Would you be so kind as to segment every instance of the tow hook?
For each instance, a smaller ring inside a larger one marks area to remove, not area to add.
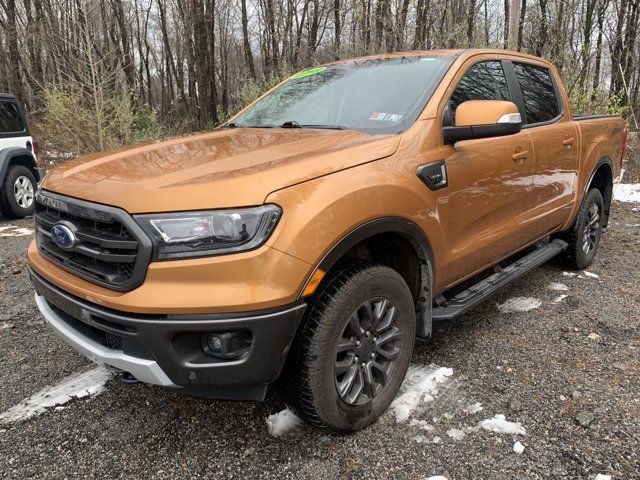
[[[122,372],[120,379],[123,384],[131,385],[141,383],[139,380],[134,377],[131,373],[127,372]]]

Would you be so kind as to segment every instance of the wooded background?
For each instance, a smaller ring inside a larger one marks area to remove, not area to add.
[[[220,123],[268,87],[296,70],[331,60],[372,53],[417,49],[472,47],[508,48],[545,57],[557,65],[569,90],[574,109],[581,112],[623,113],[633,128],[633,113],[640,109],[640,42],[636,39],[640,17],[640,0],[163,0],[0,0],[0,90],[17,94],[28,112],[32,126],[50,148],[79,154],[166,135],[210,128]]]

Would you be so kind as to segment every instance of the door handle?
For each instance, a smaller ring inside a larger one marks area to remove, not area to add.
[[[513,154],[511,158],[515,161],[524,160],[528,158],[529,154],[530,153],[526,150],[524,151],[518,152]]]
[[[570,148],[572,146],[575,141],[575,137],[569,137],[571,138],[567,138],[563,141],[563,145]]]

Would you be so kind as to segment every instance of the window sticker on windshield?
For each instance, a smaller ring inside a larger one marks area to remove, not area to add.
[[[402,115],[398,114],[387,113],[381,112],[374,112],[370,115],[369,120],[380,121],[385,121],[394,122],[399,121],[402,117]]]
[[[305,70],[301,71],[294,74],[289,78],[291,79],[297,79],[302,78],[316,74],[322,71],[326,70],[327,67],[323,66],[312,68]]]

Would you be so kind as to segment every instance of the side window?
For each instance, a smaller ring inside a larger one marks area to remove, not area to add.
[[[532,124],[547,121],[557,117],[560,113],[557,96],[549,70],[545,68],[529,64],[514,63],[515,71],[521,90],[525,106],[527,121],[528,124]]]
[[[482,61],[471,66],[460,80],[457,85],[449,100],[449,108],[454,119],[455,117],[455,111],[458,105],[469,100],[510,100],[510,96],[505,75],[500,61]]]
[[[9,133],[20,132],[25,130],[21,116],[16,105],[12,102],[4,101],[0,101],[0,133]]]

